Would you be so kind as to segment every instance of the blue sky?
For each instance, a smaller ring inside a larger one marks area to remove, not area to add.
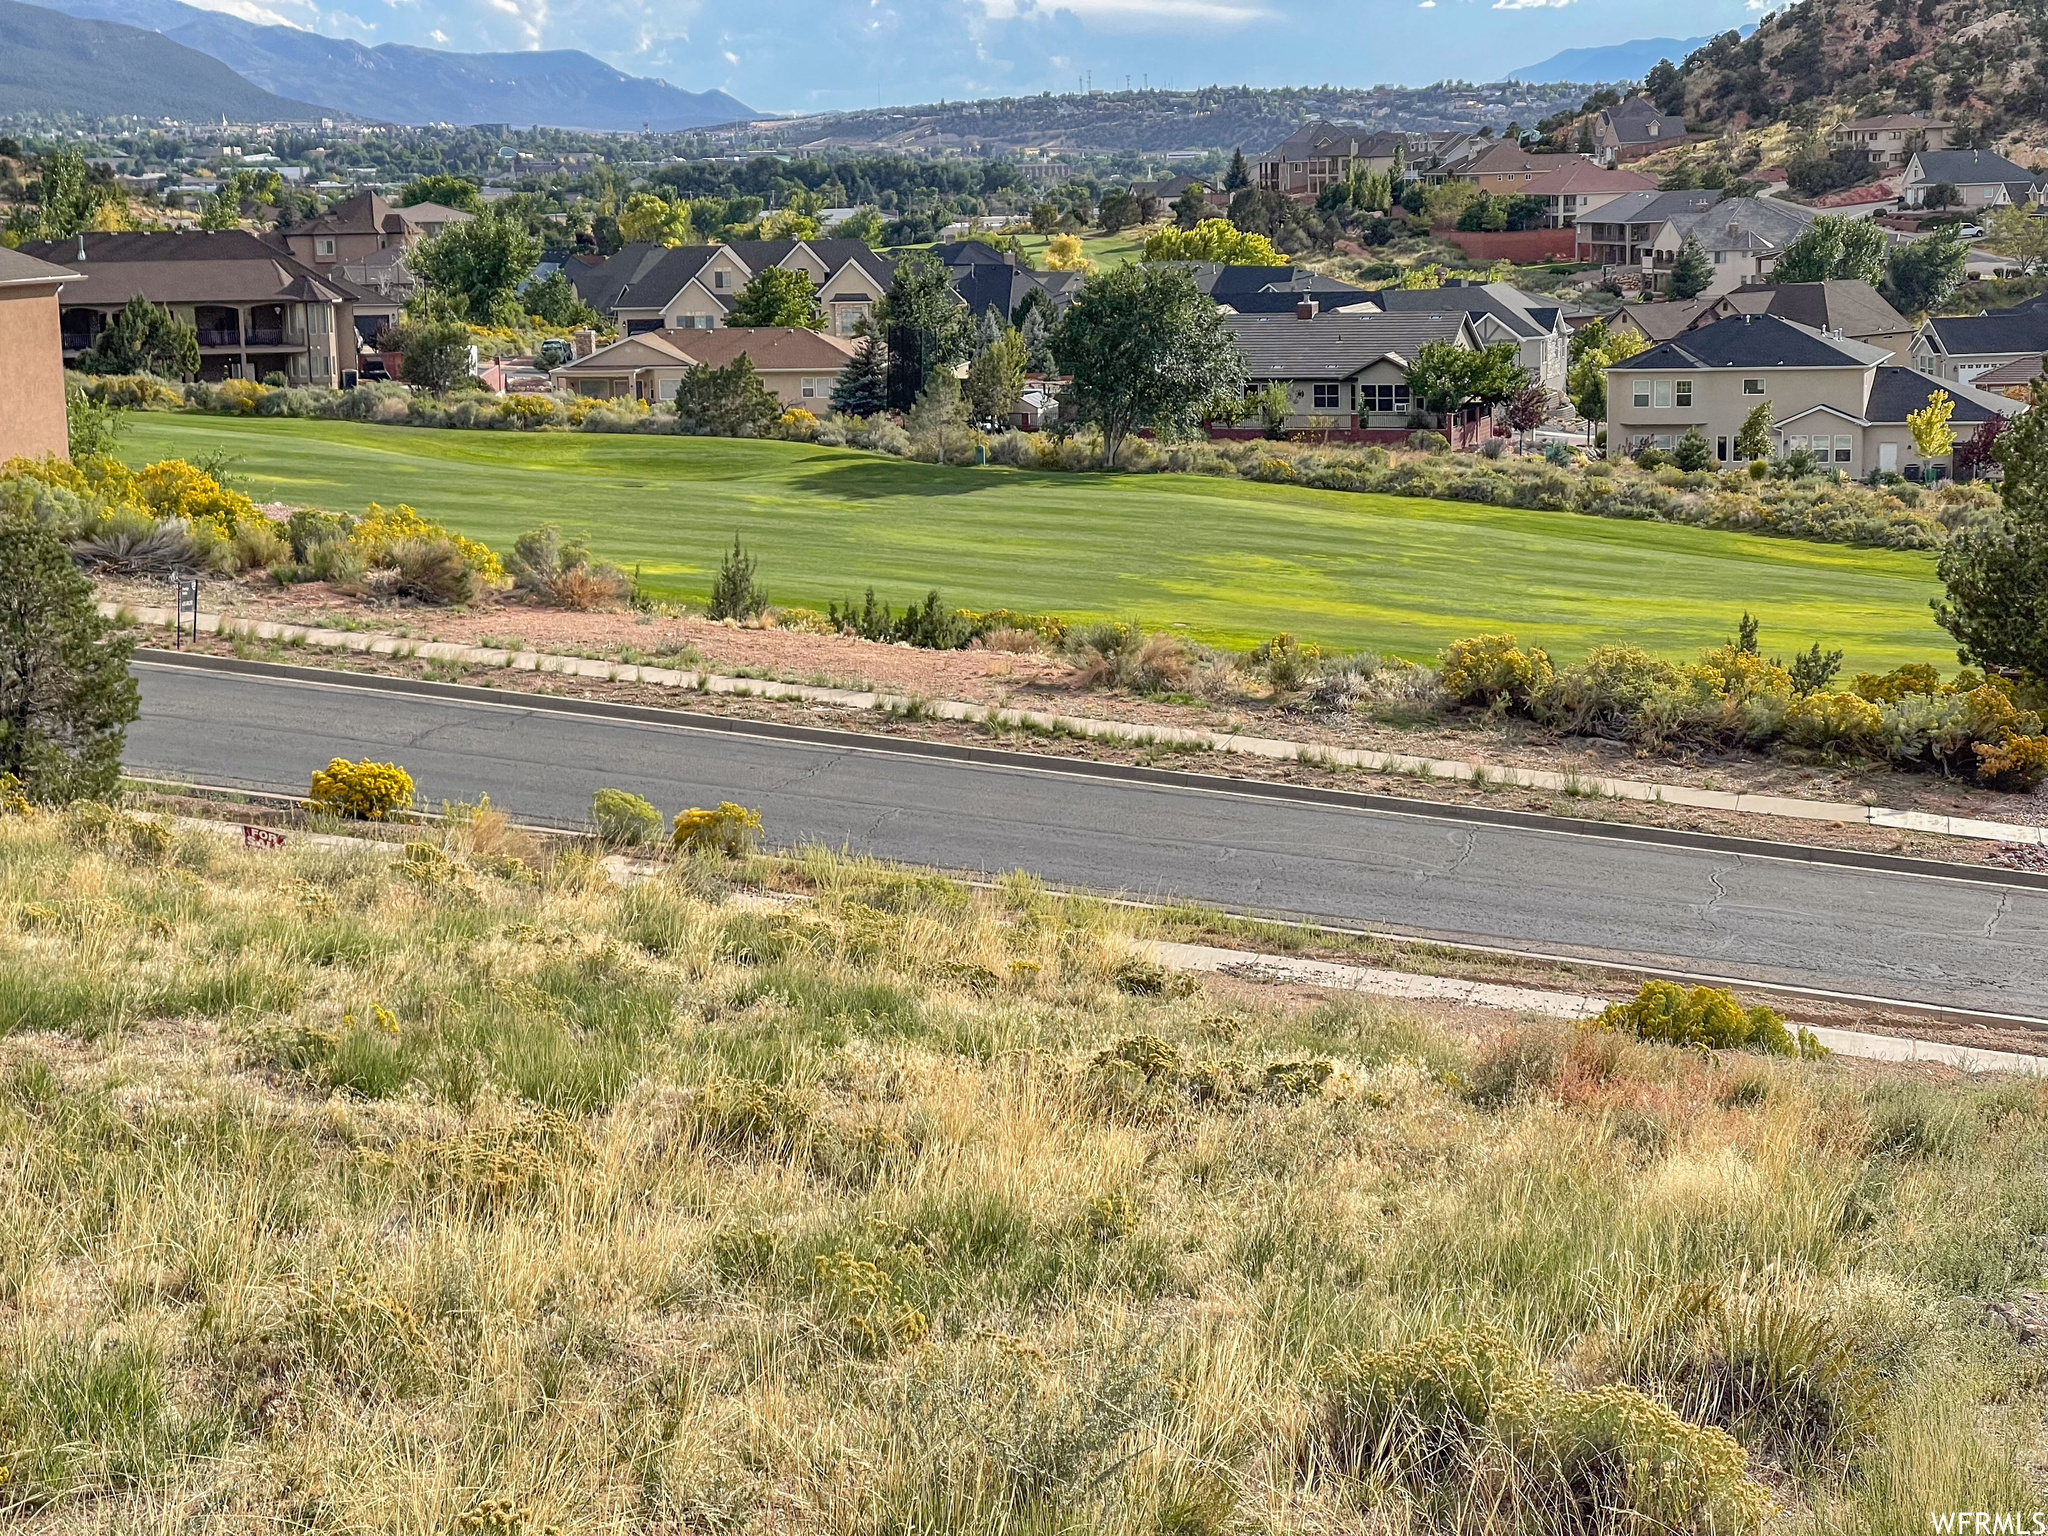
[[[1618,0],[1372,0],[1334,7],[1293,0],[851,0],[195,0],[252,20],[282,22],[368,42],[401,42],[474,51],[580,47],[631,73],[658,76],[686,89],[722,88],[762,111],[802,111],[1070,90],[1091,71],[1096,88],[1132,85],[1424,84],[1447,77],[1486,80],[1569,47],[1597,46],[1645,36],[1696,36],[1756,20],[1761,0],[1705,0],[1675,13]]]

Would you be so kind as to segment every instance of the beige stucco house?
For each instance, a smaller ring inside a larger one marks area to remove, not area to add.
[[[574,258],[563,268],[585,304],[612,318],[624,335],[662,330],[710,330],[723,327],[735,299],[757,273],[772,267],[804,271],[812,280],[831,335],[849,338],[885,295],[894,275],[894,263],[857,239],[792,239],[674,247],[639,242],[597,262]]]
[[[1286,389],[1290,410],[1283,429],[1362,441],[1399,441],[1424,418],[1408,383],[1408,367],[1422,346],[1441,341],[1463,350],[1479,350],[1470,314],[1450,305],[1424,313],[1390,313],[1373,309],[1321,310],[1311,295],[1304,295],[1294,313],[1222,315],[1245,359],[1248,392],[1256,393],[1276,383]],[[1477,419],[1454,425],[1470,429]]]
[[[1735,443],[1743,422],[1760,403],[1771,407],[1773,455],[1809,449],[1822,464],[1859,479],[1877,471],[1946,470],[1946,459],[1928,462],[1915,449],[1905,417],[1924,407],[1937,390],[1955,399],[1954,426],[1961,439],[1991,414],[2011,416],[2023,409],[2020,403],[1890,364],[1890,349],[1837,337],[1767,314],[1726,318],[1652,348],[1608,371],[1609,452],[1632,453],[1644,447],[1671,448],[1693,427],[1699,427],[1719,464],[1737,462]]]
[[[59,310],[59,288],[75,275],[67,268],[0,247],[0,462],[13,458],[68,457],[68,431]]]
[[[1951,123],[1920,115],[1890,114],[1856,119],[1832,131],[1829,141],[1832,151],[1857,154],[1869,162],[1874,172],[1903,168],[1918,150],[1946,150],[1954,127]]]
[[[277,234],[294,258],[317,269],[358,261],[388,249],[407,250],[456,223],[466,222],[475,216],[465,211],[429,202],[402,207],[390,204],[374,192],[364,192],[343,200],[315,219]]]
[[[796,328],[661,329],[637,332],[550,372],[554,388],[589,398],[638,400],[652,405],[673,400],[681,377],[697,366],[726,367],[743,355],[749,358],[762,382],[785,407],[800,407],[822,416],[827,409],[833,385],[858,344],[849,340]]]

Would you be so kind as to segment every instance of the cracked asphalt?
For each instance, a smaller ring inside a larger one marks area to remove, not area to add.
[[[1949,1006],[2048,1017],[2048,891],[1534,829],[1469,825],[1435,817],[1118,781],[1063,772],[948,762],[848,744],[822,745],[269,678],[140,665],[143,713],[128,735],[129,768],[196,782],[303,792],[312,770],[336,756],[396,761],[413,773],[424,803],[489,796],[516,815],[578,824],[598,787],[641,793],[666,812],[730,799],[759,809],[771,845],[821,844],[908,863],[992,874],[1024,869],[1056,883],[1146,899],[1170,898],[1350,926]]]

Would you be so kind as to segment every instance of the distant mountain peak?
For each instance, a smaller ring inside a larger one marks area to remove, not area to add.
[[[1687,39],[1655,38],[1634,40],[1611,45],[1564,50],[1539,63],[1507,71],[1503,78],[1539,83],[1563,82],[1612,83],[1627,80],[1641,80],[1660,60],[1669,59],[1674,65],[1682,63],[1689,53],[1712,42],[1712,34]],[[1739,28],[1744,37],[1756,29],[1752,24]]]

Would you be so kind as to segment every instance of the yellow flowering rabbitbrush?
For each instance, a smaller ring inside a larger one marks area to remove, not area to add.
[[[349,538],[370,565],[384,564],[395,546],[412,541],[448,540],[462,554],[479,580],[492,585],[503,584],[506,575],[500,558],[485,545],[422,518],[412,506],[403,503],[387,508],[373,501],[355,525]]]
[[[673,824],[672,847],[680,851],[706,850],[737,858],[750,851],[763,826],[758,812],[731,802],[722,802],[714,809],[690,808],[677,814]]]
[[[312,774],[310,800],[314,809],[357,819],[382,820],[412,804],[415,785],[407,772],[396,765],[365,760],[354,763],[338,756],[325,768]]]

